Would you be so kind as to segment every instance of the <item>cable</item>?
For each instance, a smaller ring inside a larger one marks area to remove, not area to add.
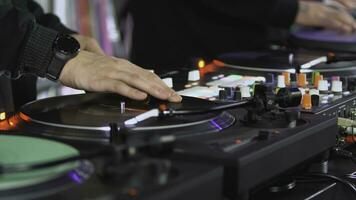
[[[305,174],[301,176],[299,176],[299,178],[312,177],[316,177],[332,179],[333,180],[341,183],[348,187],[352,192],[353,195],[356,196],[356,186],[352,183],[346,180],[336,176],[330,174],[316,173],[312,173],[308,174]]]

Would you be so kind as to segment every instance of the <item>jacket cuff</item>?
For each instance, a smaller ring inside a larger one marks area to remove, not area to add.
[[[58,23],[56,27],[54,27],[54,31],[55,30],[62,34],[73,35],[71,34],[75,34],[79,33],[68,28],[64,25],[62,23]]]
[[[29,36],[21,54],[19,65],[19,69],[20,73],[31,73],[41,77],[45,77],[47,69],[51,62],[54,56],[53,49],[53,44],[58,35],[58,32],[51,29],[46,28],[40,25],[36,25],[32,31]]]
[[[273,9],[273,14],[270,18],[270,22],[272,22],[274,26],[279,27],[285,28],[289,28],[295,21],[296,15],[297,17],[298,7],[299,5],[297,0],[278,0],[275,5]]]
[[[68,28],[60,22],[60,19],[56,16],[52,14],[45,14],[43,15],[42,15],[36,19],[38,23],[45,27],[50,28],[57,31],[62,34],[67,34],[69,35],[74,34],[78,33]]]

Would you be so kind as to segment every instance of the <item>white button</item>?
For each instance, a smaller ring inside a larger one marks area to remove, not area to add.
[[[332,87],[331,88],[332,92],[342,92],[342,81],[338,81],[334,80],[336,81],[332,81]]]
[[[285,88],[286,87],[285,84],[285,79],[284,75],[278,75],[278,79],[277,86],[279,88]]]
[[[168,87],[173,88],[173,79],[170,77],[168,77],[161,80],[168,86]]]
[[[242,86],[241,88],[240,86],[241,97],[243,98],[247,98],[251,97],[250,88],[247,86]]]
[[[216,80],[220,78],[218,76],[214,76],[213,75],[212,80]]]
[[[344,93],[343,91],[343,95],[350,95],[350,92],[349,91],[345,91]]]
[[[328,91],[328,81],[326,80],[319,80],[318,83],[318,90],[321,91]]]
[[[188,74],[188,81],[198,81],[200,78],[200,74],[199,70],[192,70],[194,71],[190,71]]]

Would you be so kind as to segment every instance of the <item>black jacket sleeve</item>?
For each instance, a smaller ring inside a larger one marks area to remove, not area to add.
[[[53,43],[58,34],[58,32],[52,29],[47,28],[37,23],[33,15],[27,11],[14,6],[10,3],[0,3],[0,74],[5,73],[9,76],[13,77],[17,77],[23,73],[33,73],[44,78],[47,68],[53,57],[52,46]]]
[[[201,5],[205,6],[209,9],[229,17],[249,22],[253,24],[258,24],[266,26],[278,27],[285,28],[289,28],[293,24],[298,11],[298,0],[199,0]]]
[[[29,11],[33,14],[35,18],[37,23],[48,28],[50,28],[59,32],[59,33],[66,34],[72,34],[76,33],[76,32],[68,28],[62,24],[60,20],[57,16],[50,13],[45,14],[44,11],[41,6],[34,1],[33,0],[29,0],[27,4],[27,7]]]

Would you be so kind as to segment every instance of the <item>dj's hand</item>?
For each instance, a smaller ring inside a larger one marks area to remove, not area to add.
[[[80,49],[83,50],[98,54],[103,55],[105,55],[104,51],[101,48],[97,41],[93,38],[77,34],[73,34],[72,37],[73,37],[78,41],[80,45]]]
[[[164,83],[158,76],[151,72],[135,65],[126,60],[97,54],[87,51],[80,51],[76,57],[67,62],[62,71],[59,79],[62,84],[71,87],[88,91],[105,92],[114,92],[133,99],[142,100],[146,98],[148,94],[160,99],[167,100],[174,102],[180,102],[182,98],[175,92],[164,84]]]
[[[340,31],[344,33],[353,33],[356,29],[356,23],[352,16],[344,9],[337,9],[323,4],[319,2],[299,1],[299,9],[296,20],[296,24],[300,25],[321,27]]]
[[[352,10],[352,9],[356,9],[356,0],[336,0],[334,1],[339,3],[347,9]],[[329,0],[331,1],[333,0]],[[332,5],[332,2],[331,3]]]

